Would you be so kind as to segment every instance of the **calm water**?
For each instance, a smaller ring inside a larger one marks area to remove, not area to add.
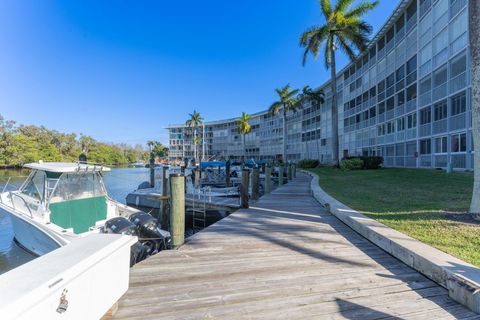
[[[104,178],[105,185],[110,197],[120,202],[125,203],[125,199],[127,194],[135,189],[141,182],[149,180],[149,169],[143,168],[117,168],[105,173]],[[13,240],[13,232],[11,225],[10,219],[2,213],[0,213],[0,274],[5,272],[30,260],[35,257],[18,246]],[[18,188],[28,174],[27,170],[0,170],[0,191],[2,191],[8,179],[10,180],[6,190],[13,190]]]

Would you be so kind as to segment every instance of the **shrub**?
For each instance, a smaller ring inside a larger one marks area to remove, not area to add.
[[[364,164],[364,169],[377,169],[382,165],[383,161],[383,157],[379,156],[364,156],[360,158],[363,160]]]
[[[364,165],[364,161],[362,159],[358,158],[353,158],[349,159],[341,160],[340,167],[343,170],[359,170],[363,169]]]
[[[311,168],[315,168],[320,164],[318,160],[312,159],[306,159],[298,162],[298,167],[304,169]]]

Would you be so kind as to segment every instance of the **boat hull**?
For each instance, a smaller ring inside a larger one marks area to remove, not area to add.
[[[51,233],[51,232],[27,217],[24,217],[8,210],[0,207],[0,211],[7,214],[10,217],[15,239],[23,248],[36,255],[43,255],[54,250],[67,243],[67,241],[63,241]]]

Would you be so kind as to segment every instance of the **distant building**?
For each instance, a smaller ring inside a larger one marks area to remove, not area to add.
[[[374,37],[368,50],[361,55],[358,60],[348,65],[337,74],[339,121],[340,157],[346,155],[382,155],[387,166],[409,167],[444,168],[451,161],[455,168],[469,169],[473,167],[473,148],[471,130],[471,92],[470,57],[469,53],[467,0],[403,0],[398,6],[381,30]],[[331,88],[328,82],[321,86],[326,94],[326,103],[319,108],[307,104],[300,112],[288,114],[287,160],[319,159],[323,162],[331,162]],[[261,160],[279,158],[282,153],[282,120],[280,116],[272,116],[266,111],[252,115],[252,132],[246,136],[247,157]],[[236,118],[207,123],[198,129],[198,134],[205,132],[205,159],[234,157],[239,158],[243,153],[241,136],[238,132]],[[170,159],[175,160],[193,156],[192,132],[183,125],[170,125]]]

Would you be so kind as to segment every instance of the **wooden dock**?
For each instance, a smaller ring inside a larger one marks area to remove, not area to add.
[[[386,253],[356,233],[323,209],[310,194],[310,178],[303,174],[298,174],[298,178],[268,195],[263,197],[249,209],[241,209],[192,237],[179,250],[163,252],[136,265],[131,269],[129,290],[119,302],[119,308],[114,318],[163,319],[442,319],[480,319],[477,315],[450,299],[447,291]]]

